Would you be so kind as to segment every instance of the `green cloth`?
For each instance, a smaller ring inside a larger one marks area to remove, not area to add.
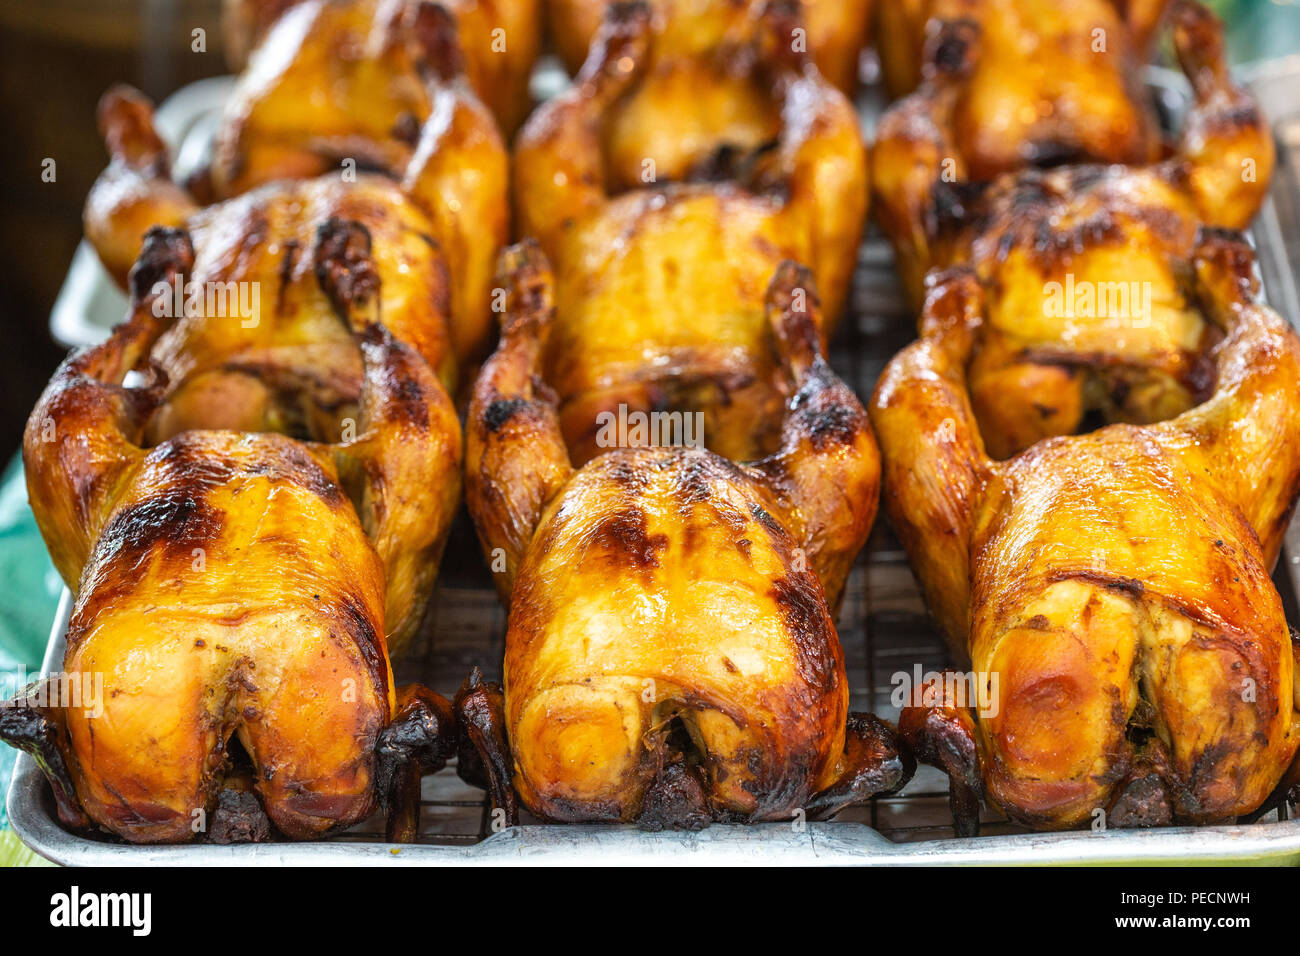
[[[1293,54],[1300,50],[1300,6],[1293,0],[1203,0],[1227,25],[1227,55],[1230,63],[1238,64],[1270,59]]]
[[[44,866],[52,866],[56,865],[39,856],[25,846],[12,830],[0,830],[0,868],[13,867]]]
[[[20,458],[15,456],[0,479],[0,649],[0,693],[7,699],[39,672],[49,631],[62,589],[62,583],[48,556],[28,503]],[[5,807],[0,799],[0,866],[21,866],[40,861],[9,831]],[[17,753],[9,747],[0,744],[0,794],[7,795],[10,778]]]
[[[51,624],[62,590],[62,582],[47,554],[28,502],[20,457],[15,456],[0,478],[0,582],[0,669],[10,680],[21,668],[34,673],[41,664]]]

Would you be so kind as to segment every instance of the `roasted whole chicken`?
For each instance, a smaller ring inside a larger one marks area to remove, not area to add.
[[[894,358],[877,386],[870,410],[884,459],[884,501],[929,603],[958,660],[969,661],[978,686],[993,690],[992,705],[975,714],[948,679],[905,711],[899,727],[919,757],[943,765],[951,774],[960,830],[971,832],[975,798],[981,794],[1013,818],[1040,828],[1068,828],[1106,816],[1106,826],[1225,822],[1260,808],[1290,765],[1297,748],[1295,648],[1279,595],[1270,578],[1300,486],[1300,340],[1281,318],[1257,302],[1250,248],[1237,233],[1207,229],[1199,239],[1187,291],[1224,336],[1210,352],[1212,384],[1207,401],[1168,421],[1140,426],[1118,423],[1084,435],[1046,439],[1005,462],[989,458],[971,409],[966,372],[988,305],[974,272],[964,266],[931,277],[921,339]]]
[[[868,43],[874,0],[801,0],[805,32],[803,39],[818,69],[829,81],[846,94],[852,95],[858,84],[860,55]],[[575,75],[584,63],[591,43],[598,33],[612,0],[548,0],[547,13],[552,38],[570,73]],[[734,18],[738,11],[759,6],[760,0],[650,0],[652,8],[671,14],[676,9],[710,13],[721,19]],[[708,30],[699,33],[709,43],[713,43]]]
[[[501,343],[476,384],[468,416],[467,497],[485,551],[502,569],[497,581],[509,608],[504,691],[474,680],[456,698],[470,760],[490,785],[495,803],[514,812],[514,792],[533,814],[552,821],[635,821],[644,828],[701,827],[715,820],[787,820],[800,809],[815,817],[902,784],[912,770],[888,726],[869,715],[850,714],[842,654],[832,619],[852,559],[864,542],[874,516],[879,460],[864,410],[823,359],[816,323],[817,300],[810,273],[787,262],[768,291],[769,313],[791,391],[780,451],[751,465],[739,465],[699,447],[616,447],[576,470],[570,464],[553,395],[540,381],[541,357],[552,318],[550,275],[535,245],[514,248],[503,265],[507,301]]]
[[[378,218],[393,215],[409,224],[417,238],[441,256],[455,281],[446,285],[453,347],[462,364],[483,358],[491,340],[490,284],[496,257],[508,234],[507,154],[496,124],[465,82],[454,22],[441,6],[431,3],[389,3],[381,20],[354,4],[307,1],[282,18],[241,76],[221,122],[210,168],[183,186],[170,180],[167,150],[152,128],[151,110],[139,95],[111,90],[101,105],[100,122],[112,160],[91,191],[85,211],[85,230],[110,272],[122,283],[146,229],[154,225],[184,226],[200,204],[234,198],[265,186],[252,205],[269,204],[274,183],[284,191],[284,211],[227,211],[219,232],[234,259],[245,245],[291,255],[264,231],[292,217],[302,198],[289,195],[294,189],[328,193],[369,182],[369,195],[356,195],[354,205],[373,207],[365,222],[372,231]],[[425,355],[439,368],[439,356]]]
[[[364,175],[351,184],[330,177],[272,184],[231,201],[197,209],[183,219],[194,255],[158,304],[169,320],[150,340],[147,362],[168,381],[166,394],[144,423],[146,445],[153,445],[189,430],[271,431],[320,442],[357,441],[359,449],[372,443],[359,439],[370,377],[353,331],[338,320],[338,307],[319,280],[313,251],[322,228],[335,221],[348,221],[365,230],[369,268],[376,276],[375,307],[384,317],[385,330],[421,356],[422,368],[443,373],[437,389],[449,405],[445,384],[456,377],[456,356],[445,317],[449,295],[446,268],[426,236],[427,219],[387,178]],[[388,542],[393,559],[418,570],[417,578],[390,584],[412,590],[397,614],[390,613],[389,645],[399,650],[414,631],[436,574],[441,547],[459,502],[459,468],[439,461],[436,484],[420,486],[418,523],[407,534],[431,535],[436,548],[400,556],[401,541]],[[102,110],[116,158],[87,201],[92,211],[106,194],[135,196],[131,220],[167,187],[165,178],[148,178],[139,143],[159,145],[148,120],[148,104],[124,93],[109,93]],[[430,417],[424,427],[438,434],[439,447],[460,447],[460,430],[454,414]],[[110,224],[122,219],[108,213],[102,220]]]
[[[454,409],[429,367],[381,324],[379,281],[363,226],[330,219],[310,254],[321,286],[356,341],[364,366],[360,430],[354,441],[328,446],[268,433],[191,430],[149,449],[140,444],[148,416],[165,398],[165,378],[147,361],[167,321],[158,305],[176,277],[191,272],[195,252],[185,231],[151,229],[131,279],[131,317],[102,345],[71,357],[60,367],[29,420],[24,442],[29,498],[54,563],[76,597],[66,637],[65,674],[103,679],[102,713],[67,705],[35,688],[0,715],[2,739],[35,754],[53,783],[63,823],[78,828],[92,822],[132,842],[184,842],[205,831],[214,839],[264,839],[271,824],[288,837],[309,838],[365,818],[379,802],[402,805],[410,828],[419,769],[439,766],[456,742],[449,702],[418,688],[394,691],[385,635],[399,636],[413,627],[425,602],[459,488],[460,442]],[[123,386],[125,374],[142,372],[144,385]],[[344,491],[356,487],[357,508]]]
[[[399,85],[411,76],[411,63],[387,49],[392,40],[382,32],[420,0],[223,0],[222,25],[228,60],[233,70],[243,71],[262,45],[280,44],[281,56],[290,48],[309,55],[312,63],[299,74],[304,77],[312,70],[323,71],[317,83],[327,82],[342,70],[355,70],[354,78],[370,92],[384,93],[382,85],[391,76]],[[440,0],[440,4],[455,18],[469,83],[506,132],[513,132],[531,108],[528,80],[540,48],[542,0]],[[357,105],[364,106],[366,93],[358,86]],[[293,16],[288,27],[278,25],[293,8]],[[265,42],[272,31],[278,31],[273,42]]]
[[[1141,80],[1149,41],[1169,0],[898,0],[878,4],[877,45],[886,87],[897,97],[933,82],[936,56],[966,61],[961,75],[952,77],[944,92],[944,117],[960,150],[959,161],[971,179],[984,179],[1025,166],[1085,161],[1140,163],[1160,158],[1160,129]],[[975,50],[960,50],[956,34],[975,36]]]
[[[965,24],[942,24],[933,38],[928,82],[884,117],[872,162],[879,217],[894,244],[906,288],[919,303],[924,271],[963,262],[972,265],[986,285],[987,307],[968,372],[973,405],[991,455],[1003,459],[1047,436],[1074,432],[1092,411],[1111,421],[1145,423],[1173,416],[1205,397],[1210,383],[1203,355],[1220,332],[1184,293],[1180,275],[1187,270],[1198,223],[1245,227],[1265,198],[1274,162],[1272,134],[1255,101],[1231,82],[1224,60],[1221,25],[1200,5],[1179,0],[1172,10],[1175,46],[1196,97],[1174,156],[1148,165],[1087,165],[1025,170],[983,182],[967,182],[958,157],[955,183],[944,173],[960,142],[946,114],[973,60],[974,36]]]
[[[330,176],[268,184],[242,197],[199,208],[165,176],[166,150],[153,128],[150,103],[129,88],[116,88],[104,96],[99,113],[113,159],[89,196],[86,218],[91,237],[107,263],[121,262],[137,244],[136,229],[149,220],[186,227],[196,250],[192,273],[179,277],[179,292],[166,302],[175,320],[159,337],[149,358],[169,377],[168,402],[149,420],[149,440],[154,443],[189,428],[279,431],[333,442],[344,419],[355,419],[363,378],[361,355],[315,277],[311,251],[320,225],[333,218],[358,221],[367,228],[381,285],[386,328],[422,356],[450,390],[456,382],[459,356],[449,312],[450,284],[445,261],[428,238],[433,226],[427,216],[386,177],[363,173],[352,183]]]
[[[784,258],[810,263],[833,320],[843,309],[867,200],[861,137],[853,107],[788,42],[799,23],[794,5],[772,1],[760,10],[682,7],[653,23],[647,3],[614,4],[573,89],[539,107],[521,132],[513,162],[520,234],[537,237],[556,269],[557,320],[541,368],[558,394],[561,425],[576,463],[597,454],[597,423],[604,413],[673,410],[703,413],[709,448],[739,461],[770,452],[779,440],[781,373],[764,313],[763,289]]]

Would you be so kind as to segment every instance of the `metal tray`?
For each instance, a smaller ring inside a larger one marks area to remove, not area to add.
[[[315,865],[669,863],[674,865],[760,863],[805,865],[854,864],[1300,863],[1300,820],[1288,818],[1285,808],[1247,825],[1035,834],[986,811],[978,839],[953,838],[945,776],[924,766],[902,792],[846,812],[830,823],[715,826],[698,833],[645,833],[628,826],[547,826],[525,817],[520,826],[492,834],[484,795],[462,783],[450,767],[423,782],[420,835],[416,844],[388,845],[377,817],[325,841],[232,846],[135,847],[105,838],[75,836],[58,826],[49,789],[32,759],[20,754],[7,800],[12,827],[33,850],[54,861],[72,865]],[[892,675],[918,664],[926,671],[944,666],[945,652],[899,546],[882,517],[852,572],[839,622],[854,709],[867,709],[891,720],[898,714],[889,701]],[[464,511],[453,528],[438,592],[414,648],[393,662],[398,682],[418,680],[443,693],[453,692],[474,665],[499,678],[505,620]],[[1300,109],[1293,96],[1300,83],[1300,57],[1271,64],[1253,74],[1252,84],[1275,123],[1280,152],[1273,191],[1254,228],[1262,277],[1271,302],[1294,323],[1300,315],[1300,296],[1291,269],[1300,262]],[[887,244],[874,233],[863,243],[851,310],[831,349],[834,366],[865,397],[889,358],[914,336],[911,317],[902,303]],[[75,260],[59,302],[78,311],[77,323],[55,321],[55,327],[83,329],[79,344],[100,338],[122,314],[117,305],[93,293],[99,267],[88,249]],[[1292,622],[1300,625],[1300,526],[1297,520],[1290,529],[1275,578]],[[1176,116],[1186,93],[1180,77],[1155,69],[1150,77],[1167,110]],[[64,594],[43,665],[46,671],[61,667],[70,597]],[[224,91],[214,83],[196,93],[191,87],[174,97],[210,109]],[[176,130],[202,128],[196,112],[178,111]]]

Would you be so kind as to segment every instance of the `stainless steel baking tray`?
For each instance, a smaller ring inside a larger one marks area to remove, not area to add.
[[[684,864],[983,864],[1300,862],[1300,824],[1282,809],[1250,825],[1035,834],[986,812],[980,838],[953,839],[945,777],[924,766],[904,790],[826,823],[714,826],[700,833],[645,833],[630,827],[543,825],[525,818],[520,826],[491,834],[483,794],[459,781],[451,767],[424,779],[419,842],[401,846],[384,843],[378,818],[322,842],[228,846],[139,847],[67,833],[57,824],[48,787],[32,760],[20,755],[7,800],[12,825],[29,847],[52,860],[73,865],[310,865],[663,863]],[[897,715],[889,700],[892,675],[920,664],[926,670],[942,667],[946,656],[897,542],[882,518],[851,575],[839,624],[855,709],[868,709],[893,720]],[[453,530],[438,592],[414,650],[393,662],[399,682],[418,680],[443,693],[453,692],[473,665],[499,676],[505,621],[468,520],[462,512]],[[1252,84],[1274,121],[1281,153],[1273,193],[1254,228],[1262,277],[1271,302],[1294,322],[1300,314],[1300,298],[1292,270],[1300,260],[1300,107],[1293,94],[1300,85],[1300,58],[1272,64],[1253,75]],[[900,298],[887,245],[874,234],[863,245],[850,316],[832,346],[833,363],[866,396],[886,361],[913,336],[913,324]],[[96,340],[121,316],[121,301],[93,290],[110,288],[88,248],[73,264],[55,317],[55,330],[79,329],[75,344]],[[177,95],[169,128],[184,157],[195,152],[184,131],[204,130],[204,115],[218,106],[226,88],[211,81]],[[1300,624],[1300,528],[1293,522],[1275,578],[1293,623]],[[1171,115],[1177,115],[1184,96],[1181,78],[1155,69],[1151,81]],[[46,653],[45,669],[61,667],[70,599],[65,594]]]

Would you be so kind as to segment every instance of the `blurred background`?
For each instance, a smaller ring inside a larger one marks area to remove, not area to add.
[[[4,215],[0,220],[0,247],[7,251],[0,266],[0,319],[8,340],[0,351],[0,466],[17,450],[26,416],[64,352],[49,337],[48,316],[81,234],[81,208],[88,190],[107,160],[95,123],[95,107],[101,93],[114,82],[130,82],[157,100],[191,80],[226,72],[219,25],[220,0],[0,0],[0,101],[9,131],[6,148],[0,151],[0,183],[4,191]],[[206,52],[193,51],[192,30],[203,29]],[[44,160],[54,159],[55,182],[42,181]]]

